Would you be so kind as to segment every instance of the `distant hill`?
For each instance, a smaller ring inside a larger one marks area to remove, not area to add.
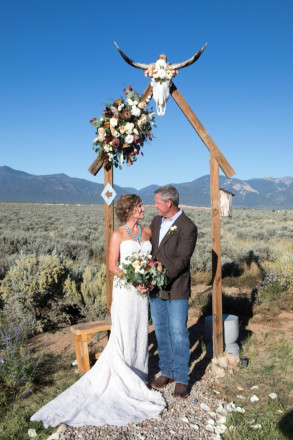
[[[0,169],[0,201],[5,202],[61,203],[76,204],[104,204],[101,194],[104,185],[77,178],[72,178],[64,174],[59,174],[39,176],[16,170],[3,165]],[[234,193],[233,202],[233,207],[268,209],[293,209],[293,177],[273,178],[255,178],[244,180],[234,178],[228,179],[220,175],[220,187]],[[210,178],[208,174],[191,182],[181,183],[172,183],[178,188],[180,195],[180,203],[184,205],[210,207]],[[118,197],[125,193],[133,192],[139,195],[145,204],[154,204],[154,190],[160,186],[154,184],[139,190],[127,187],[114,186]]]

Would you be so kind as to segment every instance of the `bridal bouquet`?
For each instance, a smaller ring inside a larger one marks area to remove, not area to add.
[[[97,136],[93,142],[94,146],[93,148],[98,155],[98,157],[103,163],[104,168],[108,170],[113,166],[121,168],[121,165],[125,162],[130,166],[137,160],[137,156],[146,141],[152,141],[152,134],[151,130],[154,123],[154,112],[147,109],[147,105],[151,97],[147,98],[145,102],[140,102],[140,97],[137,92],[132,90],[131,86],[124,90],[127,99],[117,99],[112,103],[107,104],[102,114],[98,119],[94,118],[90,121],[97,130]]]
[[[166,274],[167,270],[163,267],[161,263],[152,259],[151,255],[145,255],[133,254],[130,256],[126,257],[125,261],[119,266],[123,272],[122,279],[124,279],[127,284],[131,284],[134,286],[142,285],[146,287],[151,287],[149,286],[158,287],[161,291],[167,284],[167,276]]]

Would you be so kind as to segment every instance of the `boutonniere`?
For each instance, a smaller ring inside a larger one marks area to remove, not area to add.
[[[174,225],[175,226],[171,226],[168,232],[168,235],[172,235],[178,232],[178,226]]]

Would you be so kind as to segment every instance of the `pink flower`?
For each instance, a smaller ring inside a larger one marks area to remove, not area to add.
[[[111,143],[112,147],[114,148],[118,148],[120,146],[120,142],[119,140],[115,138]]]

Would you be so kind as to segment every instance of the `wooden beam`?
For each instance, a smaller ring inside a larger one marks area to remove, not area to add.
[[[103,164],[102,160],[98,157],[97,157],[88,169],[89,172],[95,176],[103,166]]]
[[[152,97],[153,93],[153,89],[151,85],[152,84],[149,84],[143,93],[141,97],[140,102],[144,102],[148,96]]]
[[[183,112],[206,146],[212,155],[214,156],[227,178],[231,178],[235,173],[233,169],[210,136],[183,97],[174,84],[172,84],[170,90],[171,94],[175,101]]]
[[[211,152],[210,155],[210,175],[211,197],[212,234],[212,284],[213,288],[212,297],[213,332],[213,357],[217,357],[223,354],[223,339],[222,294],[221,254],[221,244],[220,221],[220,203],[219,180],[219,166],[217,160]]]
[[[110,316],[111,314],[112,292],[112,278],[109,269],[109,248],[110,238],[112,233],[114,229],[114,201],[109,206],[106,202],[104,203],[105,209],[105,239],[106,273],[107,300],[107,315]],[[104,169],[104,184],[105,188],[108,183],[113,187],[113,167],[109,170]]]

